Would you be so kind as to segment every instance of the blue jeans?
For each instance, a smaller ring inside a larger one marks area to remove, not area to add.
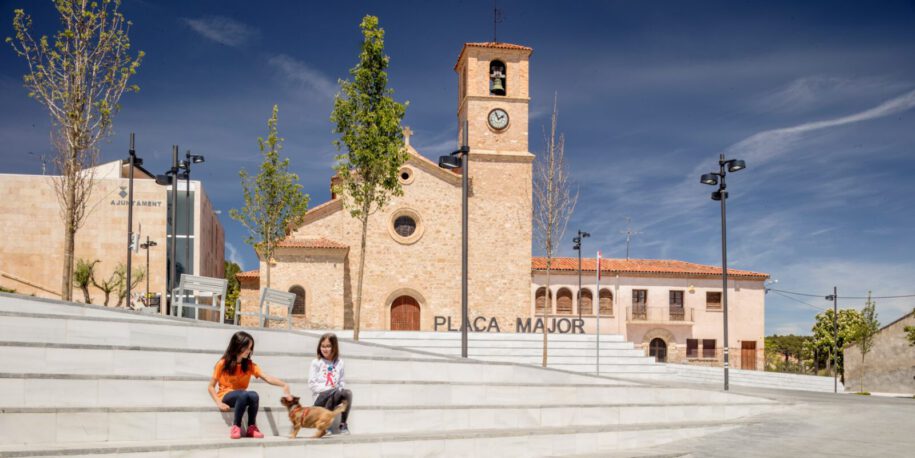
[[[242,417],[246,410],[248,414],[248,426],[256,425],[256,417],[259,405],[259,397],[257,393],[253,391],[238,390],[228,393],[223,397],[222,402],[234,408],[234,425],[241,427]]]

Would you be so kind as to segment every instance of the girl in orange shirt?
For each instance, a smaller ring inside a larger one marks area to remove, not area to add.
[[[224,412],[234,407],[234,422],[230,432],[230,438],[237,439],[242,436],[241,423],[243,415],[247,410],[248,416],[248,425],[245,436],[256,438],[264,437],[256,425],[256,417],[259,405],[259,398],[256,392],[247,390],[251,376],[259,378],[272,385],[281,387],[287,400],[292,398],[287,383],[263,373],[257,365],[250,359],[254,349],[254,338],[242,330],[233,335],[222,358],[215,366],[213,375],[208,388],[209,393],[219,409]]]

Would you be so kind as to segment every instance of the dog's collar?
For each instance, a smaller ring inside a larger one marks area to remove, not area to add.
[[[304,410],[303,415],[307,415],[309,410],[309,408],[300,405],[293,409],[292,412],[294,414],[300,409]]]

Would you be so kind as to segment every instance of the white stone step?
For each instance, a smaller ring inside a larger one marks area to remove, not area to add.
[[[57,315],[46,315],[18,312],[0,312],[0,339],[6,341],[43,343],[96,344],[161,347],[178,349],[191,348],[223,352],[232,335],[239,330],[247,331],[255,338],[255,352],[293,350],[310,353],[316,352],[319,334],[275,329],[254,329],[182,319],[151,320],[137,319],[133,316],[112,318]],[[373,344],[358,344],[345,340],[340,340],[341,354],[385,357],[394,356],[405,358],[437,358],[440,356],[430,353],[424,354]]]
[[[831,379],[823,380],[794,380],[777,377],[768,377],[769,373],[760,373],[756,375],[745,375],[731,370],[729,374],[729,383],[738,386],[825,392],[833,392],[833,384]],[[723,369],[718,368],[716,372],[708,373],[680,372],[676,369],[672,369],[667,373],[656,374],[644,372],[631,374],[627,374],[626,378],[632,379],[662,381],[673,383],[678,382],[703,384],[708,385],[719,385],[723,383]],[[840,382],[839,391],[843,389]],[[771,374],[775,376],[784,374]]]
[[[670,404],[665,406],[629,404],[608,404],[604,405],[510,405],[495,407],[487,405],[457,406],[355,406],[351,411],[348,423],[352,430],[361,434],[402,434],[420,431],[447,432],[475,429],[501,430],[577,426],[641,425],[653,423],[705,422],[730,421],[779,408],[771,404],[708,405],[704,404]],[[213,407],[155,408],[109,408],[103,409],[54,407],[50,408],[5,408],[0,418],[0,444],[39,444],[150,440],[163,441],[202,438],[217,438],[226,435],[233,419],[233,412],[220,412]],[[286,409],[282,407],[263,407],[258,414],[258,424],[264,435],[286,437],[292,432]],[[302,430],[299,437],[310,437],[315,430]]]
[[[425,432],[392,436],[387,434],[357,434],[314,440],[303,438],[292,440],[285,437],[268,437],[259,440],[249,439],[238,440],[205,438],[198,437],[186,440],[114,442],[89,442],[73,444],[0,445],[0,456],[94,456],[101,455],[151,458],[186,456],[205,457],[287,457],[320,456],[348,457],[443,456],[468,457],[495,456],[533,457],[591,453],[605,453],[640,447],[649,447],[710,434],[721,433],[752,423],[738,422],[686,423],[630,425],[569,426],[502,430],[475,429],[433,433]]]
[[[0,360],[4,361],[3,371],[17,373],[72,374],[97,374],[147,376],[211,376],[213,368],[222,355],[222,351],[210,350],[179,349],[78,344],[63,344],[0,342]],[[536,380],[541,383],[612,384],[612,380],[587,376],[511,363],[488,362],[455,358],[409,358],[355,355],[343,357],[346,364],[346,377],[352,379],[410,380],[491,383],[521,380]],[[253,360],[268,374],[283,378],[307,378],[312,356],[304,353],[256,351]]]
[[[529,383],[470,383],[427,381],[414,382],[354,379],[346,386],[354,392],[354,403],[369,405],[526,405],[551,405],[629,403],[654,404],[691,402],[711,404],[722,403],[733,404],[762,402],[757,398],[716,391],[685,388],[662,388],[645,385],[590,385]],[[185,406],[208,407],[214,405],[207,391],[208,377],[136,376],[96,376],[0,373],[0,407],[64,407]],[[248,389],[259,392],[262,406],[278,406],[282,391],[255,378]],[[289,380],[292,393],[307,399],[310,393],[305,379]]]
[[[0,312],[20,312],[59,315],[97,317],[128,318],[146,320],[160,320],[169,318],[161,315],[130,310],[125,307],[105,306],[89,304],[81,304],[69,303],[50,299],[4,295],[0,295]]]

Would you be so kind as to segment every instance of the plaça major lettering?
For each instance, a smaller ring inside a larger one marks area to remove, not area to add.
[[[547,333],[572,334],[584,334],[583,326],[585,320],[574,318],[551,318]],[[468,321],[467,328],[469,332],[502,332],[496,317],[478,316]],[[542,333],[544,326],[542,317],[535,320],[529,319],[516,318],[516,333]],[[461,330],[452,324],[452,316],[434,316],[434,331],[442,331],[455,332]]]

